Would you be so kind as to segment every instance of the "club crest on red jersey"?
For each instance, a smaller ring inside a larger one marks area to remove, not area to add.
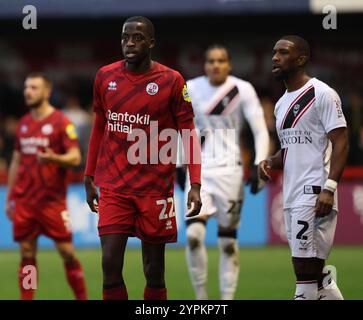
[[[41,131],[44,135],[50,135],[53,131],[53,126],[50,124],[46,124],[42,126]]]
[[[146,87],[146,92],[150,95],[155,95],[158,91],[158,85],[156,83],[152,82],[150,83],[148,83]]]
[[[26,125],[22,125],[20,129],[21,133],[26,133],[28,131],[28,127]]]

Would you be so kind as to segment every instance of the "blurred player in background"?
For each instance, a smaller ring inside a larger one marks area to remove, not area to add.
[[[173,197],[174,179],[178,131],[185,130],[192,133],[192,139],[196,153],[191,155],[193,163],[189,165],[191,186],[188,199],[189,206],[193,203],[190,214],[194,215],[198,214],[201,206],[200,193],[200,149],[194,127],[193,119],[194,115],[184,80],[178,72],[151,60],[151,50],[155,44],[154,25],[146,17],[130,17],[123,25],[121,40],[122,49],[125,59],[103,67],[97,73],[94,86],[94,101],[93,105],[95,116],[89,147],[85,177],[85,186],[87,194],[87,201],[92,211],[100,213],[98,227],[102,247],[103,299],[129,299],[122,272],[126,244],[129,236],[137,236],[142,242],[143,267],[146,280],[144,300],[162,300],[167,298],[167,291],[165,285],[165,243],[177,242],[177,229]],[[153,148],[151,143],[160,137],[152,131],[152,124],[157,124],[159,132],[165,129],[175,132],[175,158],[173,162],[164,163],[159,160],[161,148],[166,143],[159,141],[158,147]],[[148,138],[147,144],[141,145],[140,154],[147,153],[147,162],[143,163],[130,161],[130,152],[136,144],[131,134],[137,130],[145,134]],[[99,202],[95,185],[101,186]],[[152,164],[152,154],[156,154],[157,158]]]
[[[197,299],[207,299],[207,255],[205,245],[206,221],[212,214],[218,221],[218,242],[220,250],[220,258],[219,275],[221,299],[228,300],[233,299],[237,286],[239,271],[239,252],[237,238],[237,231],[240,220],[240,213],[244,197],[243,186],[243,173],[241,149],[241,135],[244,119],[248,122],[254,135],[255,149],[255,160],[250,169],[249,183],[251,184],[251,191],[254,195],[262,188],[257,173],[257,164],[268,155],[269,139],[262,108],[253,86],[248,82],[229,75],[231,68],[231,62],[228,50],[220,45],[213,45],[207,49],[205,55],[205,70],[206,76],[200,76],[187,82],[189,92],[196,115],[196,127],[200,130],[202,147],[202,185],[201,194],[203,205],[199,216],[187,220],[187,239],[186,256],[192,283],[194,287]]]
[[[69,214],[66,207],[66,179],[67,167],[78,166],[81,160],[80,152],[74,126],[61,111],[55,109],[49,102],[52,86],[50,80],[44,75],[40,73],[33,73],[28,75],[25,81],[24,91],[25,103],[30,108],[30,112],[21,118],[17,129],[16,142],[9,171],[8,184],[8,193],[6,203],[6,211],[9,218],[13,223],[14,240],[19,242],[21,258],[19,273],[19,283],[21,295],[21,299],[28,300],[33,299],[35,290],[25,288],[22,281],[26,275],[23,271],[24,266],[36,266],[37,240],[38,236],[42,234],[53,239],[58,250],[64,262],[67,279],[77,299],[86,300],[87,296],[82,268],[76,257],[73,245]]]
[[[272,71],[274,78],[285,83],[286,91],[276,104],[275,111],[277,132],[280,140],[281,149],[273,156],[263,161],[259,165],[260,176],[265,180],[270,179],[270,169],[283,169],[284,173],[283,187],[284,203],[284,212],[286,231],[292,254],[292,260],[296,278],[296,285],[295,300],[303,300],[330,299],[337,300],[344,299],[334,280],[329,273],[323,273],[324,266],[332,247],[336,227],[338,206],[336,189],[343,172],[349,150],[346,124],[341,105],[341,101],[336,91],[320,80],[308,76],[305,71],[305,67],[310,57],[310,51],[309,44],[299,36],[284,36],[274,45],[272,63],[273,67]]]

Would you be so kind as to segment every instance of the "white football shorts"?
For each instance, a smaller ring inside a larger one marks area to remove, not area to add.
[[[200,213],[197,217],[205,215],[212,216],[216,218],[219,226],[233,229],[238,228],[241,216],[241,210],[244,198],[243,177],[243,171],[242,166],[236,166],[232,167],[226,167],[202,169],[202,184],[201,191],[202,207]],[[186,199],[190,187],[188,178],[187,177],[185,192]]]
[[[308,258],[319,258],[324,260],[328,258],[333,244],[337,220],[337,211],[332,210],[330,214],[324,217],[316,217],[315,214],[314,207],[308,206],[301,206],[303,207],[285,209],[284,212],[285,224],[287,237],[293,257]]]

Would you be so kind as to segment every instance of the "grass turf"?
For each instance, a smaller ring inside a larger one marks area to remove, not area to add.
[[[294,278],[291,266],[289,249],[285,247],[266,247],[262,248],[240,248],[240,258],[241,268],[238,286],[235,299],[291,299],[294,292]],[[341,246],[333,249],[331,256],[327,263],[333,265],[337,268],[338,285],[346,299],[363,299],[363,281],[362,277],[363,263],[363,247],[345,247]],[[38,288],[36,294],[36,299],[73,299],[72,293],[66,282],[63,266],[59,255],[53,250],[41,250],[38,255],[39,279]],[[183,249],[167,248],[166,261],[166,280],[169,299],[193,299],[194,295],[188,273]],[[101,252],[96,249],[78,249],[77,254],[84,268],[87,284],[89,299],[101,299],[102,293]],[[18,299],[18,292],[16,275],[18,267],[19,256],[17,251],[9,251],[1,250],[0,255],[0,299]],[[124,275],[128,290],[130,299],[141,299],[143,294],[144,282],[141,263],[141,251],[136,248],[128,248],[125,259]],[[208,274],[208,289],[210,299],[219,299],[218,272],[218,261],[219,253],[217,248],[208,248],[209,267]]]

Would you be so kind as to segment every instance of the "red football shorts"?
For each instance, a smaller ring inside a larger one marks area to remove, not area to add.
[[[13,221],[13,233],[15,241],[32,240],[42,234],[58,242],[65,242],[72,241],[72,236],[69,215],[65,205],[60,203],[49,203],[33,206],[19,202],[15,202]]]
[[[126,234],[137,237],[144,242],[153,243],[169,243],[177,241],[177,228],[174,202],[173,197],[132,195],[128,194],[120,194],[107,189],[101,188],[99,203],[99,215],[98,230],[100,236],[107,234]]]

